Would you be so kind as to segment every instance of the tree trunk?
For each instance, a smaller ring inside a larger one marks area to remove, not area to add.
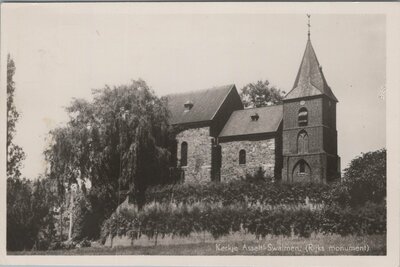
[[[63,222],[62,224],[63,216],[63,209],[61,204],[60,211],[60,242],[63,242]]]
[[[69,225],[68,240],[71,240],[72,238],[73,221],[73,209],[74,197],[74,193],[71,187],[70,194],[70,208],[69,221]]]

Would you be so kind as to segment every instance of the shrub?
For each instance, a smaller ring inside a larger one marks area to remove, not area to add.
[[[347,207],[342,207],[335,205],[325,207],[321,212],[320,220],[321,222],[321,231],[326,234],[339,234],[343,236],[350,235],[378,234],[382,234],[386,233],[386,207],[384,203],[378,204],[368,202],[364,206],[355,208]]]
[[[172,202],[186,204],[192,204],[197,202],[212,203],[220,203],[225,206],[245,203],[252,205],[260,204],[265,205],[272,205],[289,204],[291,205],[304,204],[307,196],[314,203],[332,202],[332,196],[330,192],[330,185],[317,184],[313,183],[307,184],[302,183],[296,184],[283,184],[257,180],[251,182],[245,181],[234,181],[227,183],[191,184],[183,184],[162,186],[158,186],[150,188],[146,191],[146,203],[154,202],[163,203]]]
[[[358,157],[352,160],[348,168],[345,169],[344,176],[344,185],[348,190],[350,198],[350,204],[353,206],[359,206],[364,204],[368,201],[378,203],[384,200],[386,196],[386,148],[372,152],[365,153]]]
[[[320,227],[319,218],[319,212],[317,211],[313,211],[309,209],[301,209],[296,211],[292,213],[293,219],[292,217],[293,222],[294,234],[299,236],[301,237],[305,237],[307,238],[311,236],[311,233],[316,232],[318,231]]]
[[[103,226],[102,235],[104,240],[108,235],[113,236],[128,235],[132,241],[142,235],[155,239],[157,244],[157,238],[165,235],[186,237],[195,232],[209,232],[216,239],[234,232],[244,231],[253,235],[257,238],[264,238],[268,235],[285,236],[296,235],[302,237],[310,237],[313,232],[321,232],[325,234],[338,234],[344,236],[349,235],[382,234],[386,233],[386,208],[385,203],[368,203],[359,207],[352,207],[348,205],[341,205],[337,198],[347,202],[347,194],[343,198],[341,190],[330,192],[324,191],[315,195],[309,194],[315,199],[317,195],[325,203],[320,210],[305,206],[279,206],[247,205],[253,201],[248,195],[245,202],[238,202],[243,196],[236,197],[231,193],[238,189],[234,186],[235,190],[228,189],[230,195],[235,201],[224,198],[225,202],[209,203],[209,200],[202,202],[194,202],[195,198],[190,199],[189,204],[177,203],[173,201],[163,203],[153,202],[148,204],[141,209],[123,209],[109,218]],[[276,197],[290,196],[296,193],[307,195],[314,189],[313,184],[308,188],[297,185],[279,185],[283,188],[276,186],[270,192],[274,193]],[[223,192],[227,190],[217,185],[218,189],[214,191],[208,187],[202,187],[202,193],[213,199],[218,197],[211,192]],[[301,200],[301,198],[290,198],[284,197],[289,204]],[[249,187],[259,185],[246,183],[242,184]],[[255,194],[260,194],[260,189],[254,188]],[[177,191],[180,194],[184,195],[182,191]]]

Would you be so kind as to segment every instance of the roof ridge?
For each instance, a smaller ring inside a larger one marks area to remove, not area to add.
[[[262,107],[257,107],[245,108],[242,110],[249,110],[256,109],[267,108],[279,106],[283,105],[283,103],[279,103],[281,104],[276,104],[264,106]]]
[[[187,94],[196,93],[201,93],[201,92],[210,90],[214,89],[218,90],[219,89],[223,90],[221,89],[227,88],[232,89],[235,85],[233,82],[232,84],[228,84],[219,86],[215,86],[207,88],[191,90],[189,91],[180,92],[176,93],[171,93],[163,96],[171,96]]]

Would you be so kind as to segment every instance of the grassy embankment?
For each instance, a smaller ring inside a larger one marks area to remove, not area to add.
[[[157,246],[154,246],[154,240],[149,240],[141,242],[135,242],[133,246],[117,246],[113,247],[105,246],[82,248],[78,248],[70,250],[38,251],[14,252],[10,252],[9,255],[251,255],[268,256],[315,255],[386,255],[386,235],[352,236],[343,237],[336,235],[317,235],[310,238],[272,237],[268,237],[262,240],[254,240],[254,235],[237,234],[214,240],[208,238],[205,242],[202,235],[189,237],[184,240],[180,238],[170,238],[160,239]],[[115,240],[115,244],[117,245],[119,241]]]

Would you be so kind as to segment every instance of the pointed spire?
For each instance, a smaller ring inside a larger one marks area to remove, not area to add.
[[[308,40],[310,40],[310,26],[311,28],[310,20],[310,16],[312,15],[308,14],[307,13],[308,21],[307,25],[308,27]]]
[[[310,34],[308,31],[308,38],[305,51],[303,57],[293,88],[286,96],[285,99],[292,99],[311,96],[320,95],[325,95],[337,102],[338,101],[331,90],[326,81],[314,50],[310,38]]]

